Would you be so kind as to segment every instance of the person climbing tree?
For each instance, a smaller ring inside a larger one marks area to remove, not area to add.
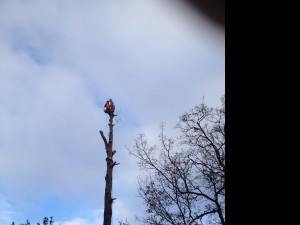
[[[111,108],[111,114],[113,115],[115,110],[115,106],[113,101],[111,100],[113,99],[109,99],[109,101]]]
[[[111,103],[108,101],[107,100],[104,106],[104,112],[110,115],[111,115],[111,111],[112,113],[111,108]]]

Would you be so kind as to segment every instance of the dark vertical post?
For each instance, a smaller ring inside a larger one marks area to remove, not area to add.
[[[117,152],[114,150],[113,152],[113,129],[114,123],[113,125],[114,110],[114,106],[113,109],[109,115],[109,138],[107,142],[107,140],[103,133],[104,132],[100,130],[100,134],[104,142],[107,156],[106,159],[107,169],[105,179],[106,183],[105,187],[104,208],[104,218],[103,225],[111,225],[112,213],[112,206],[113,200],[115,200],[115,198],[113,199],[111,195],[112,191],[112,180],[113,168],[114,166],[120,164],[113,161],[113,155]]]

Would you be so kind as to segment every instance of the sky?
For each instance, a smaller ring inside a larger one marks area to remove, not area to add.
[[[41,222],[43,218],[53,216],[55,225],[102,225],[106,166],[104,145],[99,133],[101,129],[107,137],[108,131],[108,117],[103,111],[104,102],[112,97],[116,107],[113,148],[117,151],[113,159],[121,164],[114,167],[113,178],[113,195],[116,199],[113,205],[113,225],[117,225],[119,220],[128,220],[131,225],[139,224],[134,218],[145,214],[145,207],[137,192],[137,176],[144,174],[138,168],[135,158],[128,153],[127,148],[133,145],[139,134],[144,133],[151,144],[157,143],[160,123],[165,121],[167,134],[173,138],[178,134],[174,127],[180,115],[201,103],[202,96],[208,105],[215,107],[220,105],[220,97],[225,94],[225,43],[224,30],[220,29],[205,17],[197,14],[175,1],[159,0],[63,0],[0,0],[0,225],[25,223],[28,218],[32,225]]]

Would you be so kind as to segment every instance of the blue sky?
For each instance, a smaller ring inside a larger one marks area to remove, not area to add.
[[[101,111],[106,99],[113,98],[118,115],[114,131],[114,148],[117,152],[113,159],[121,164],[114,168],[113,187],[113,194],[117,199],[113,206],[113,223],[116,225],[120,219],[127,219],[131,225],[138,224],[133,217],[143,215],[145,210],[142,200],[137,197],[137,177],[143,173],[138,170],[135,159],[128,154],[126,146],[130,147],[141,132],[145,134],[151,143],[156,144],[159,131],[159,124],[164,120],[169,135],[175,137],[177,133],[173,128],[180,115],[201,102],[203,95],[206,103],[213,107],[220,105],[220,98],[225,92],[225,42],[224,31],[216,27],[209,21],[174,1],[118,0],[105,1],[99,0],[70,0],[60,1],[16,0],[0,1],[0,224],[22,223],[29,219],[33,225],[45,216],[53,216],[56,225],[102,225],[106,165],[104,145],[98,131],[102,129],[107,136],[108,131],[106,114]]]

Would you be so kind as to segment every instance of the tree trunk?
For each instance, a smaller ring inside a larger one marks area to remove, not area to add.
[[[117,163],[113,161],[113,156],[116,151],[112,151],[113,141],[113,116],[114,118],[113,112],[110,116],[109,121],[109,137],[108,142],[104,135],[102,130],[100,132],[101,136],[104,142],[107,155],[106,160],[107,165],[107,169],[105,179],[106,183],[105,187],[104,208],[104,218],[103,225],[111,225],[112,211],[112,204],[114,199],[112,197],[112,181],[113,167],[118,164]]]

